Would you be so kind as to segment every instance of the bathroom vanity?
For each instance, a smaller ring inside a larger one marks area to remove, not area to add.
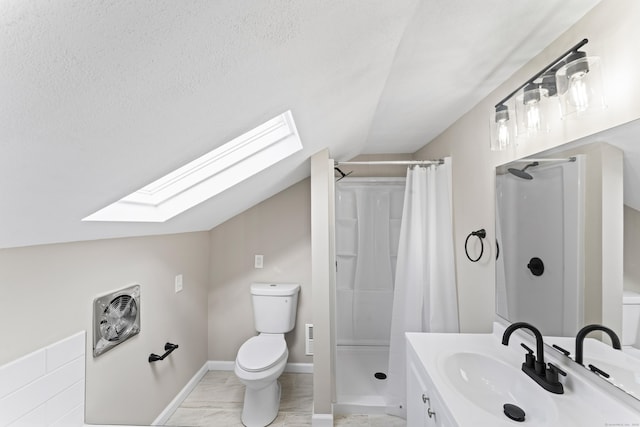
[[[519,424],[505,414],[504,404],[514,405],[516,414],[521,409],[524,413],[524,426],[553,426],[600,427],[608,425],[640,426],[640,410],[631,403],[618,399],[585,376],[582,367],[578,367],[559,353],[545,351],[545,359],[566,372],[568,376],[560,378],[564,388],[563,394],[556,394],[546,391],[521,370],[527,351],[521,347],[522,342],[530,348],[536,348],[532,337],[522,333],[514,333],[507,346],[501,344],[503,328],[497,323],[492,334],[463,334],[407,333],[407,426],[463,427],[470,426],[513,426]]]

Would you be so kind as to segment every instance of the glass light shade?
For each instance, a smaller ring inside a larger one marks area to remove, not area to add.
[[[600,58],[596,57],[588,57],[582,52],[576,52],[567,58],[567,63],[558,70],[556,74],[556,81],[562,114],[563,118],[575,114],[579,115],[588,111],[606,108],[603,86],[600,62]]]
[[[517,126],[516,131],[517,138],[526,137],[531,137],[543,133],[548,133],[552,129],[552,125],[554,121],[559,115],[558,103],[556,98],[549,96],[549,90],[541,86],[532,84],[525,87],[515,98]]]
[[[495,111],[492,111],[490,119],[491,131],[491,138],[490,149],[493,151],[503,151],[512,145],[515,132],[514,120],[512,117],[513,107],[509,108],[506,104],[496,107]]]

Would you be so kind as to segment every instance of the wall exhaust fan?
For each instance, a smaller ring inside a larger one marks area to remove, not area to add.
[[[98,297],[94,299],[93,308],[93,356],[97,357],[140,332],[140,285],[135,285],[130,287]]]

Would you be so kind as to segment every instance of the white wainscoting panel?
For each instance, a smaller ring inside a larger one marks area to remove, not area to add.
[[[85,332],[83,331],[0,367],[0,427],[18,427],[22,426],[39,427],[59,426],[72,427],[84,425],[85,361]]]

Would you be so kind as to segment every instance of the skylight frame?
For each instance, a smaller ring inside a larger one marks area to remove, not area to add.
[[[126,196],[114,203],[82,219],[82,221],[150,222],[164,222],[260,172],[295,153],[303,148],[290,110],[289,110],[230,141]]]

